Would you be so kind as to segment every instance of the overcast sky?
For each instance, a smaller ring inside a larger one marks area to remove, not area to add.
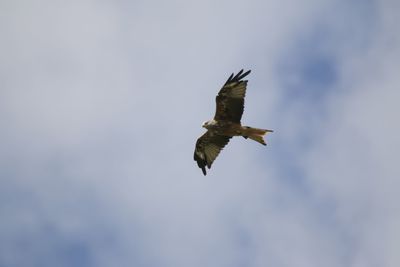
[[[0,266],[46,266],[231,267],[339,267],[400,267],[400,173],[399,168],[400,32],[400,2],[396,0],[357,0],[179,1],[98,1],[2,0],[0,7]],[[205,177],[192,159],[195,141],[204,131],[200,125],[214,115],[216,94],[229,75],[242,69],[251,69],[242,124],[274,130],[267,138],[268,147],[242,138],[233,138]]]

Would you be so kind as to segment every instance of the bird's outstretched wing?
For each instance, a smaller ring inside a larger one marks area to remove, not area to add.
[[[198,166],[202,169],[203,174],[206,175],[206,165],[210,169],[213,162],[216,158],[220,152],[229,141],[231,137],[227,136],[217,135],[210,133],[210,131],[206,131],[197,141],[194,153],[194,160],[197,161]]]
[[[236,123],[240,123],[244,108],[244,100],[246,92],[247,80],[241,80],[246,76],[252,71],[249,70],[243,74],[243,69],[234,76],[233,72],[224,85],[219,92],[216,98],[216,111],[214,119],[218,121],[230,121]]]

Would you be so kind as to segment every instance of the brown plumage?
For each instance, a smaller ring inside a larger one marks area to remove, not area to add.
[[[197,140],[194,154],[194,159],[202,170],[203,174],[206,175],[206,166],[210,169],[212,164],[220,152],[228,143],[231,137],[236,136],[242,136],[247,139],[249,138],[266,146],[263,136],[272,130],[259,129],[241,125],[241,119],[244,108],[244,101],[248,80],[241,80],[251,72],[249,70],[243,74],[243,68],[239,73],[231,75],[219,92],[216,98],[216,112],[213,119],[204,123],[202,126],[208,130]]]

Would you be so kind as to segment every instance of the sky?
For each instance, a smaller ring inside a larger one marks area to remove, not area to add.
[[[2,0],[0,8],[0,266],[97,266],[178,267],[182,266],[237,267],[314,267],[396,267],[400,265],[400,207],[398,155],[400,148],[398,113],[400,54],[400,2],[396,0],[355,0],[179,1],[96,1]],[[251,69],[242,124],[275,131],[266,137],[267,146],[241,138],[233,138],[204,177],[193,158],[195,141],[205,131],[200,125],[213,117],[217,92],[230,74],[241,69]]]

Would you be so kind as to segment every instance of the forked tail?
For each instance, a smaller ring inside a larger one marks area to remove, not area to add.
[[[247,126],[243,126],[242,129],[242,136],[247,139],[248,138],[249,138],[264,145],[266,145],[266,143],[263,137],[265,135],[269,132],[274,132],[271,130],[261,129],[249,127]]]

